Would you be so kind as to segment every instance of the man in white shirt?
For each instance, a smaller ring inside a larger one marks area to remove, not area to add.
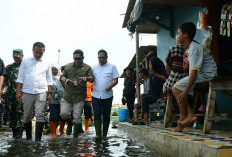
[[[16,97],[17,101],[22,101],[24,112],[23,118],[24,122],[24,126],[26,131],[26,136],[27,140],[32,140],[32,123],[33,113],[35,113],[36,120],[35,141],[40,141],[41,140],[43,128],[45,120],[44,112],[45,105],[46,103],[50,104],[52,96],[51,94],[52,88],[52,78],[51,65],[47,62],[42,59],[45,49],[45,45],[40,42],[36,42],[33,46],[33,57],[29,58],[23,60],[20,66],[17,81],[16,79],[17,84]],[[22,100],[21,99],[21,90],[22,92]],[[48,100],[48,102],[45,101]]]
[[[96,65],[92,67],[93,72],[95,80],[94,82],[92,96],[92,102],[94,110],[94,116],[96,135],[98,137],[102,137],[100,136],[106,137],[108,131],[110,120],[111,106],[112,108],[113,93],[112,88],[116,85],[118,84],[118,79],[119,75],[116,66],[107,62],[108,56],[107,57],[107,52],[105,50],[101,50],[98,52],[98,56],[99,64]],[[101,129],[102,123],[101,116],[103,116],[103,135]]]

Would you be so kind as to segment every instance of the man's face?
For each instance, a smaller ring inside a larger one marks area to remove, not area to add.
[[[144,78],[144,74],[140,72],[139,74],[139,78],[142,79]]]
[[[81,65],[83,62],[84,57],[83,57],[79,54],[75,54],[73,55],[74,63],[77,65]]]
[[[55,76],[58,74],[58,69],[56,67],[52,67],[52,75]]]
[[[23,55],[18,56],[20,57],[13,57],[15,63],[17,64],[21,64],[21,63],[23,59]]]
[[[107,56],[105,56],[105,53],[99,53],[98,56],[99,64],[102,66],[107,63]]]
[[[184,42],[186,39],[186,34],[183,33],[181,29],[178,29],[176,39],[176,43],[180,44],[184,44]]]
[[[33,48],[33,54],[35,59],[37,60],[41,59],[44,53],[45,49],[46,48],[40,48],[37,47]]]
[[[129,69],[128,68],[125,72],[127,77],[130,77],[131,75],[131,70]]]

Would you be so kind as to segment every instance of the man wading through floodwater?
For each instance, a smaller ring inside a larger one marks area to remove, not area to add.
[[[86,97],[86,82],[93,82],[93,74],[92,70],[90,66],[84,63],[83,64],[84,55],[82,51],[78,49],[74,51],[73,56],[74,62],[65,65],[64,72],[61,77],[61,81],[65,82],[65,88],[63,96],[63,98],[61,101],[61,112],[60,114],[62,119],[70,121],[71,117],[71,113],[73,109],[73,121],[74,129],[73,138],[77,138],[79,134],[82,130],[82,116],[84,104]]]
[[[22,89],[22,100],[24,112],[23,118],[24,122],[24,127],[26,131],[26,136],[27,140],[32,140],[32,127],[33,109],[35,112],[36,121],[35,138],[36,142],[41,140],[45,119],[45,112],[44,108],[46,103],[50,104],[52,96],[52,72],[50,63],[46,62],[42,57],[45,51],[45,45],[40,42],[36,42],[33,46],[33,57],[28,58],[23,60],[20,66],[17,81],[16,79],[17,84],[16,97],[17,101],[21,102],[21,87]],[[48,102],[45,102],[47,98]]]

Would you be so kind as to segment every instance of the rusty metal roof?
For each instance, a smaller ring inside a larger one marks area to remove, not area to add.
[[[155,8],[155,5],[172,6],[178,5],[179,6],[186,6],[201,7],[212,6],[226,1],[227,0],[143,0],[141,1],[145,4],[143,5],[149,6],[153,5],[154,7],[152,8]],[[157,33],[159,29],[159,27],[151,23],[147,22],[146,23],[140,24],[137,25],[137,29],[136,30],[140,33]],[[130,19],[130,16],[135,4],[136,0],[129,0],[126,13],[124,19],[122,27],[123,28],[127,27],[127,24]]]
[[[140,46],[139,50],[139,54],[140,62],[144,59],[145,55],[147,55],[152,49],[156,52],[154,53],[157,53],[157,47],[152,45],[148,45],[150,46]],[[136,65],[136,54],[135,54],[130,62],[127,67],[129,67],[133,69],[135,69]],[[120,78],[124,78],[125,77],[125,73],[123,72],[121,76],[120,77]]]

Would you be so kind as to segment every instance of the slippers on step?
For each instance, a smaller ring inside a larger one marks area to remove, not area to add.
[[[139,125],[139,122],[133,122],[132,125]]]
[[[139,125],[148,125],[150,124],[146,124],[143,122],[139,122],[138,126]]]

